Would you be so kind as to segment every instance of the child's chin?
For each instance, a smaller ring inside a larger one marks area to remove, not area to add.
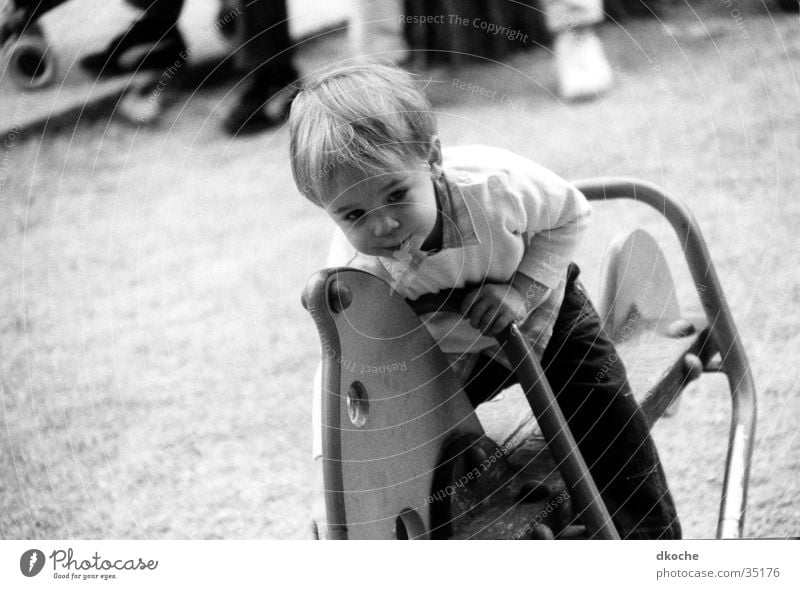
[[[363,249],[357,250],[362,254],[375,257],[392,257],[396,250],[388,248],[371,248],[367,249]]]

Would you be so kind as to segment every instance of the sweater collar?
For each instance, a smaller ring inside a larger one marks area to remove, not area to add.
[[[434,186],[439,213],[442,217],[442,250],[460,248],[480,244],[475,228],[472,216],[467,205],[464,195],[460,186],[449,179],[446,174],[443,172],[434,178]]]
[[[474,245],[480,245],[480,241],[477,235],[473,219],[467,204],[461,187],[450,179],[442,172],[433,179],[437,209],[437,214],[442,214],[442,239],[441,248],[437,250],[411,252],[399,250],[390,258],[380,258],[385,267],[390,270],[398,263],[403,267],[416,272],[426,259],[444,250],[462,248]],[[406,275],[408,279],[413,279],[414,274]],[[396,284],[392,283],[394,289]]]

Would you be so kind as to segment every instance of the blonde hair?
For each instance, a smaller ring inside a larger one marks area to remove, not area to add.
[[[412,75],[396,67],[372,63],[333,68],[307,78],[292,104],[289,121],[291,165],[295,183],[304,196],[319,206],[325,206],[327,193],[338,179],[354,172],[367,176],[408,168],[417,159],[427,161],[432,139],[437,134],[436,123],[428,99],[416,86]]]

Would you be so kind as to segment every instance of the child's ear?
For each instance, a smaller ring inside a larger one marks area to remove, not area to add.
[[[435,135],[431,138],[427,162],[430,166],[432,170],[437,170],[441,168],[442,162],[441,143],[438,136]]]

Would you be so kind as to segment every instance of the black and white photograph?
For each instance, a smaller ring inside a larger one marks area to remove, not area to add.
[[[800,532],[800,4],[791,0],[0,0],[0,539],[30,541],[14,552],[13,579],[71,568],[72,552],[40,550],[36,540],[652,540],[795,539]],[[776,577],[766,562],[756,574],[733,570],[724,577]],[[659,579],[688,576],[660,562]]]

